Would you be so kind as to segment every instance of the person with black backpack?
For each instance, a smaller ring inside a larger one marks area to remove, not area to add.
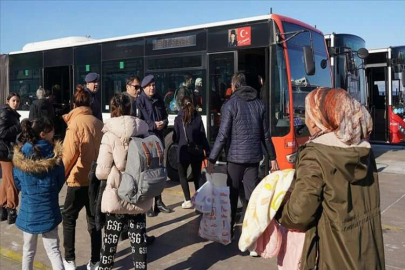
[[[105,121],[103,132],[103,136],[97,161],[96,176],[99,179],[107,179],[106,186],[102,196],[101,207],[101,211],[106,214],[104,242],[99,267],[101,269],[111,269],[114,263],[114,259],[120,235],[126,226],[128,226],[128,235],[132,249],[134,269],[147,269],[147,252],[146,217],[144,213],[151,208],[153,197],[135,204],[127,202],[120,198],[118,191],[122,183],[123,175],[126,171],[126,166],[129,146],[132,136],[148,136],[148,125],[144,121],[130,115],[131,109],[131,103],[129,97],[124,94],[114,96],[110,102],[111,118]]]
[[[174,127],[173,140],[178,146],[177,150],[178,170],[180,180],[185,200],[181,208],[188,209],[193,207],[190,196],[190,192],[187,177],[187,169],[191,164],[194,186],[197,191],[199,187],[199,180],[201,176],[201,170],[202,162],[206,156],[209,156],[210,152],[210,147],[206,135],[204,126],[201,117],[194,108],[191,97],[184,97],[181,101],[182,107],[174,122]]]

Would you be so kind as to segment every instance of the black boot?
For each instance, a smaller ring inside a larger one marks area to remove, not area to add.
[[[161,195],[155,197],[155,207],[154,211],[157,212],[170,213],[174,211],[170,208],[169,208],[163,203]]]
[[[0,207],[0,221],[4,221],[7,220],[8,212],[7,214],[7,209],[4,207]]]
[[[14,224],[16,220],[17,216],[17,211],[18,210],[14,209],[7,208],[8,216],[8,224]]]
[[[128,228],[129,227],[125,226],[124,227],[120,234],[119,241],[126,241],[124,240],[128,239]]]
[[[150,236],[146,235],[146,240],[147,246],[149,246],[153,244],[156,239],[156,237],[154,236]]]
[[[151,209],[146,212],[148,213],[146,213],[148,217],[153,217],[157,216],[157,214],[151,207]]]

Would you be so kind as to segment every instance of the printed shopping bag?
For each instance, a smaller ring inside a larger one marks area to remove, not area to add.
[[[213,197],[212,198],[212,208],[210,213],[203,214],[200,224],[199,231],[199,236],[205,239],[217,242],[222,244],[227,245],[231,242],[231,229],[230,225],[231,219],[231,213],[229,195],[229,187],[216,187],[214,186],[212,190]]]
[[[210,213],[212,209],[213,197],[213,190],[214,186],[211,182],[207,181],[206,183],[199,188],[193,196],[191,200],[194,206],[195,210],[196,210],[202,213]]]

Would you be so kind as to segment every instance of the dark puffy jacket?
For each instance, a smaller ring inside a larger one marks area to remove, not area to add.
[[[92,111],[92,115],[99,119],[99,120],[103,121],[102,116],[101,106],[100,102],[98,98],[98,93],[95,93],[91,91],[87,88],[85,88],[86,91],[90,93],[91,100],[90,107]]]
[[[8,156],[9,148],[11,144],[16,142],[17,135],[21,132],[20,118],[20,114],[16,111],[12,109],[7,105],[0,110],[0,160],[6,160]]]
[[[148,124],[149,128],[149,133],[158,137],[164,145],[164,136],[163,129],[159,131],[156,127],[155,122],[159,121],[163,121],[166,128],[168,124],[168,115],[163,100],[156,95],[150,99],[143,91],[136,100],[136,105],[139,111],[139,118],[143,120]]]
[[[33,102],[30,107],[29,115],[29,119],[32,120],[38,118],[43,118],[44,116],[49,118],[54,121],[55,119],[55,115],[53,105],[46,99],[40,99],[33,101]]]
[[[13,171],[16,188],[21,191],[21,207],[16,222],[16,226],[25,232],[33,234],[39,234],[51,231],[61,223],[62,219],[58,201],[59,193],[65,181],[64,168],[62,161],[62,147],[61,143],[56,143],[55,146],[44,140],[39,140],[36,145],[40,148],[40,154],[41,158],[35,160],[31,158],[33,151],[33,145],[25,142],[24,146],[15,147],[13,161],[14,167]]]
[[[257,91],[251,87],[247,86],[243,86],[236,90],[224,107],[223,110],[219,132],[209,158],[212,163],[215,163],[223,148],[226,147],[227,157],[227,161],[235,163],[256,163],[261,161],[263,157],[262,143],[264,145],[271,160],[275,160],[276,156],[273,144],[272,143],[268,126],[266,122],[267,114],[265,106],[261,100],[257,98]]]
[[[184,163],[188,161],[200,161],[202,158],[197,158],[189,154],[187,150],[187,140],[184,132],[182,118],[182,111],[180,111],[178,115],[174,121],[174,126],[173,141],[178,144],[177,153],[177,159],[179,163]],[[210,153],[210,147],[206,135],[204,126],[200,115],[196,111],[190,125],[186,125],[185,128],[189,142],[197,145],[202,147],[205,151],[208,157]]]

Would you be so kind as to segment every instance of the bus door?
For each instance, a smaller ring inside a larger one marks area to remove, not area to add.
[[[388,98],[387,73],[387,68],[384,66],[375,67],[367,68],[367,73],[369,92],[369,96],[370,102],[369,104],[370,112],[373,122],[373,130],[370,139],[374,141],[388,141],[388,126],[389,120],[387,110],[388,102]]]
[[[55,112],[55,117],[54,121],[55,129],[55,138],[63,139],[66,129],[66,125],[62,117],[62,116],[70,111],[71,107],[73,84],[73,73],[72,66],[60,66],[58,67],[50,67],[44,68],[44,87],[46,91],[46,95],[49,101],[53,104]]]
[[[232,75],[236,72],[237,62],[237,52],[228,52],[226,53],[219,53],[209,54],[209,70],[208,74],[209,86],[209,91],[208,95],[209,99],[208,112],[208,138],[211,145],[214,143],[218,133],[221,117],[221,110],[223,106],[230,98],[232,93],[231,86],[231,81]]]
[[[268,79],[266,75],[268,72],[266,68],[266,59],[268,59],[268,49],[264,48],[256,48],[254,49],[250,49],[238,51],[238,71],[244,72],[246,77],[246,81],[247,85],[252,87],[257,90],[258,94],[258,98],[262,99],[266,106],[267,112],[269,111],[269,88],[267,87],[268,83]],[[259,172],[259,177],[263,178],[268,170],[268,157],[264,157],[266,158],[261,162]],[[267,124],[269,125],[269,121]]]
[[[258,97],[263,96],[264,93],[261,93],[261,90],[264,90],[263,84],[267,81],[266,78],[266,48],[257,48],[255,49],[242,50],[238,52],[238,70],[244,73],[246,77],[247,85],[252,87],[258,91]]]

